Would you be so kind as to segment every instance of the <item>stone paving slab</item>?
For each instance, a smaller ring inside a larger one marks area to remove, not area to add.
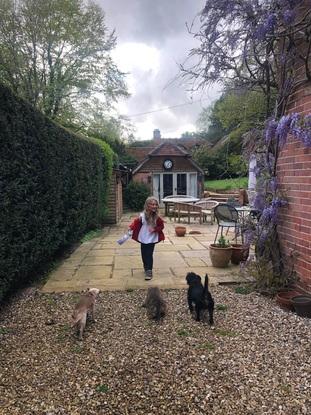
[[[116,249],[97,249],[97,246],[95,246],[93,250],[92,250],[88,253],[88,257],[105,257],[110,256],[110,257],[115,255],[116,251]]]
[[[80,291],[90,287],[96,287],[102,290],[120,290],[143,289],[156,285],[165,289],[186,288],[185,275],[191,271],[203,276],[208,273],[211,285],[244,282],[239,275],[239,267],[232,265],[224,269],[215,268],[211,266],[208,247],[213,242],[217,229],[216,225],[194,223],[186,224],[187,232],[184,237],[176,237],[174,229],[177,224],[167,219],[165,225],[166,242],[157,244],[155,248],[153,277],[152,281],[145,281],[140,252],[140,244],[130,239],[120,247],[116,241],[126,232],[128,225],[136,214],[128,214],[123,216],[119,224],[105,227],[101,236],[85,242],[80,246],[55,270],[51,274],[42,291],[47,292]],[[190,231],[199,231],[201,234],[189,234]],[[228,239],[232,238],[232,234],[228,233]]]

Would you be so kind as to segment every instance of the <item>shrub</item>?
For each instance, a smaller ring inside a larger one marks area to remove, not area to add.
[[[101,192],[102,196],[102,219],[107,213],[108,191],[110,184],[110,180],[112,175],[114,160],[116,155],[111,148],[109,144],[108,144],[102,140],[95,138],[90,139],[99,146],[102,152],[103,160],[102,172],[103,178],[103,187],[105,191]]]
[[[150,189],[145,184],[133,181],[129,183],[129,185],[125,188],[124,193],[124,200],[127,206],[131,209],[138,211],[143,209],[146,198],[150,195]]]
[[[223,235],[218,239],[218,241],[215,245],[220,248],[226,248],[230,247],[230,243],[228,239],[227,241]]]
[[[103,175],[105,158],[99,146],[90,140],[73,134],[51,121],[21,99],[14,97],[8,89],[0,85],[0,195],[0,301],[10,289],[26,282],[41,265],[48,262],[59,249],[76,241],[89,229],[99,226],[102,221],[104,193],[107,189]]]

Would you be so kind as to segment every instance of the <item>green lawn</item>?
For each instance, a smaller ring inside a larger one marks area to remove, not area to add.
[[[204,189],[213,191],[220,190],[229,190],[243,188],[247,189],[248,183],[248,177],[243,177],[241,178],[230,179],[216,180],[206,180],[204,183]]]

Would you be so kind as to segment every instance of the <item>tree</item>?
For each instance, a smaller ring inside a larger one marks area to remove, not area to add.
[[[181,138],[188,139],[192,138],[196,138],[198,137],[198,133],[194,132],[191,132],[187,131],[181,134]]]
[[[24,98],[51,118],[67,121],[71,118],[73,113],[78,113],[85,100],[95,95],[101,95],[106,105],[115,101],[118,97],[127,95],[124,79],[124,74],[118,70],[111,57],[110,53],[116,43],[116,37],[114,32],[109,33],[104,21],[104,13],[99,6],[92,2],[87,3],[83,0],[1,0],[0,7],[0,81],[10,87],[17,94]]]
[[[273,91],[278,91],[276,114],[278,116],[283,113],[290,93],[300,83],[305,81],[294,77],[294,64],[299,64],[305,68],[306,79],[311,79],[310,57],[311,53],[310,42],[310,8],[307,0],[265,0],[261,1],[245,0],[241,1],[237,0],[207,0],[204,8],[200,14],[201,27],[196,34],[189,30],[200,43],[198,47],[191,50],[189,54],[189,58],[181,67],[182,75],[193,80],[193,89],[199,89],[216,82],[222,84],[226,87],[231,86],[255,90],[261,89],[266,98],[267,118],[269,113]],[[306,41],[305,53],[299,53],[298,45]]]
[[[235,177],[247,174],[245,160],[241,157],[242,149],[243,135],[251,129],[260,127],[265,119],[265,98],[262,92],[234,90],[226,92],[214,103],[213,107],[203,109],[199,117],[199,123],[201,127],[206,128],[206,138],[211,144],[215,145],[221,138],[226,138],[225,143],[221,146],[217,145],[214,149],[209,146],[203,146],[193,153],[193,157],[204,170],[209,170],[209,178],[224,178]]]
[[[198,118],[197,125],[200,131],[201,136],[205,138],[206,140],[212,144],[214,144],[221,138],[226,135],[227,131],[223,127],[218,119],[215,114],[215,108],[222,99],[222,96],[213,106],[203,109]]]

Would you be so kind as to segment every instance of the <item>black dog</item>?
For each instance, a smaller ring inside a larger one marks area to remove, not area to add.
[[[214,323],[213,317],[214,309],[214,301],[208,289],[208,274],[205,275],[205,282],[203,287],[200,276],[192,272],[189,272],[186,277],[187,284],[189,285],[188,292],[188,303],[191,314],[194,310],[193,306],[193,302],[195,306],[196,317],[196,321],[200,321],[200,315],[202,310],[208,310],[209,316],[209,323],[212,327]]]

